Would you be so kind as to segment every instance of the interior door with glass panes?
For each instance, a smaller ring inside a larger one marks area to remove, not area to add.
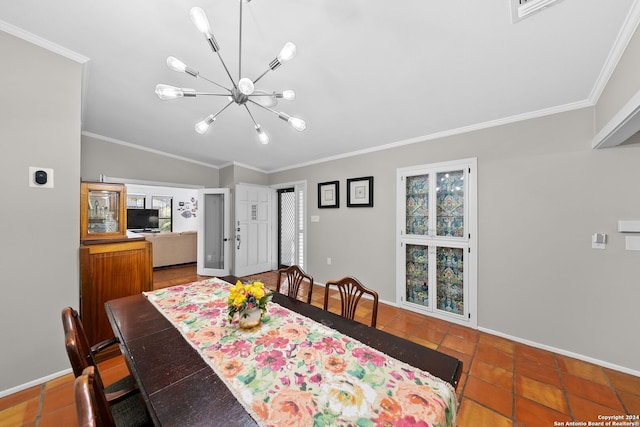
[[[199,208],[198,217],[197,256],[197,275],[214,276],[227,276],[230,272],[230,247],[232,239],[230,234],[230,189],[223,188],[221,189],[202,189],[198,191]]]
[[[397,297],[399,302],[404,308],[474,327],[476,326],[476,266],[475,227],[476,223],[475,170],[476,162],[474,158],[457,162],[451,162],[398,169],[398,216]]]

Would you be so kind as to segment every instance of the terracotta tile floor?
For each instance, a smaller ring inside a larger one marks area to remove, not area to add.
[[[463,372],[457,391],[459,401],[458,422],[459,427],[481,426],[498,427],[506,426],[529,427],[555,426],[554,422],[598,421],[598,415],[640,415],[640,378],[528,346],[478,331],[381,304],[378,313],[378,327],[427,347],[449,354],[463,361]],[[71,374],[0,399],[0,427],[15,426],[76,426],[72,389],[73,379]],[[154,289],[200,279],[193,266],[154,270]],[[121,356],[101,363],[101,370],[108,384],[129,372]],[[357,319],[369,324],[371,312],[370,302],[365,301],[357,313]],[[260,279],[271,288],[275,288],[276,275],[272,272],[251,276]],[[317,286],[313,291],[312,303],[321,307],[324,289]],[[330,308],[334,312],[338,308],[332,304]]]

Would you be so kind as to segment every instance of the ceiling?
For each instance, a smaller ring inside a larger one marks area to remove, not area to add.
[[[23,0],[0,2],[0,28],[44,45],[57,45],[87,58],[83,87],[83,132],[106,140],[133,145],[215,166],[234,162],[268,172],[372,149],[594,104],[625,44],[623,29],[635,28],[634,0],[564,0],[515,24],[511,22],[510,0],[254,0],[244,6],[242,74],[253,79],[262,73],[288,40],[297,44],[297,56],[260,80],[256,88],[274,90],[295,89],[296,101],[280,101],[275,109],[306,120],[307,131],[298,133],[273,113],[250,106],[254,118],[270,136],[271,143],[261,146],[247,111],[234,104],[222,113],[205,136],[195,133],[194,124],[219,110],[227,101],[217,96],[160,101],[153,91],[158,82],[208,92],[218,91],[214,84],[169,70],[165,64],[167,56],[176,56],[209,79],[230,87],[229,79],[219,61],[188,16],[191,6],[200,6],[207,13],[222,56],[234,78],[238,73],[239,0],[135,0],[88,1],[84,0]]]

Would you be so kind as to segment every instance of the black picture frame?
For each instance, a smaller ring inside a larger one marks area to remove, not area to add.
[[[318,209],[327,208],[339,208],[339,181],[330,181],[328,182],[318,183]]]
[[[347,207],[374,207],[374,189],[373,185],[374,183],[373,176],[365,177],[347,179]]]

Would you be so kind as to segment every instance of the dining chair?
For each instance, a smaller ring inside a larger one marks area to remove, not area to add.
[[[308,291],[306,299],[306,302],[310,304],[311,302],[313,286],[314,281],[313,277],[304,272],[298,265],[293,265],[288,267],[279,269],[276,288],[276,292],[280,292],[281,286],[283,285],[282,281],[282,277],[285,276],[285,283],[287,286],[286,292],[289,297],[296,299],[298,299],[298,295],[303,287],[302,283],[308,283]]]
[[[95,355],[113,345],[118,344],[117,338],[113,338],[103,341],[91,347],[85,333],[83,325],[77,311],[70,307],[67,307],[62,310],[62,320],[65,337],[65,343],[67,354],[71,364],[75,377],[80,376],[87,367],[92,366],[97,370],[98,366],[95,359]],[[131,375],[126,376],[110,385],[105,389],[106,397],[108,401],[119,401],[129,396],[138,392],[137,384]]]
[[[324,304],[324,309],[327,310],[328,308],[330,289],[332,286],[336,286],[340,294],[341,304],[341,316],[348,318],[353,320],[355,316],[357,307],[363,294],[367,294],[371,295],[373,299],[373,307],[370,327],[376,327],[378,306],[378,296],[377,292],[367,288],[359,282],[356,278],[348,276],[336,281],[327,281],[325,285]]]
[[[79,427],[114,427],[118,426],[139,427],[153,425],[145,406],[139,395],[132,396],[127,399],[116,403],[107,401],[102,380],[99,373],[94,366],[88,366],[81,375],[77,377],[74,383],[74,394],[77,417]]]

